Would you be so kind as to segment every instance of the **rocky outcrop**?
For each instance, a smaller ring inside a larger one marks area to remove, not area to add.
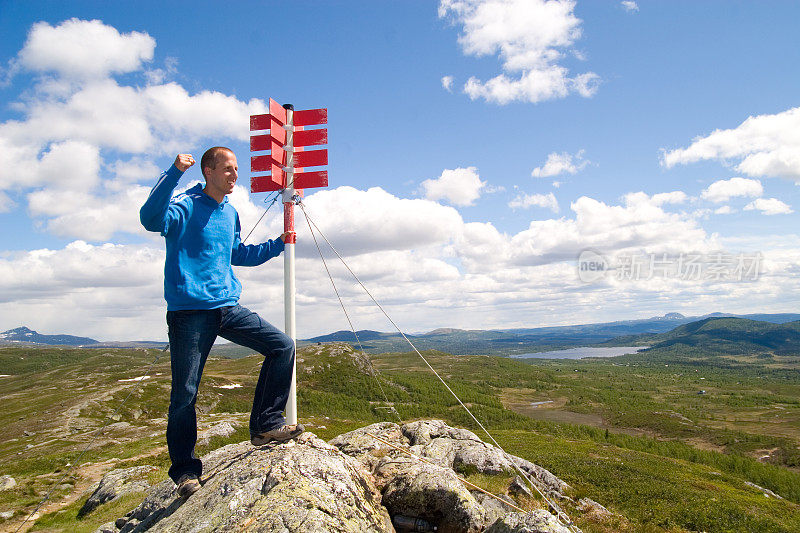
[[[170,480],[158,484],[138,507],[116,522],[101,529],[125,532],[152,531],[181,531],[208,532],[212,531],[307,532],[379,532],[392,531],[389,515],[380,504],[381,497],[361,463],[339,451],[310,433],[306,433],[295,441],[257,449],[247,442],[225,446],[204,457],[203,487],[187,500],[179,499]]]
[[[92,511],[100,505],[113,500],[123,495],[138,492],[146,492],[150,487],[150,483],[144,478],[147,474],[158,469],[153,466],[146,465],[122,469],[117,469],[107,473],[101,480],[92,494],[79,511],[78,516],[80,517]]]
[[[519,513],[511,513],[493,523],[489,528],[487,528],[485,533],[570,533],[569,529],[559,523],[553,515],[546,511],[542,510],[537,510],[525,514]]]
[[[486,521],[486,512],[462,483],[458,479],[452,470],[420,462],[409,457],[395,458],[385,457],[376,468],[377,477],[388,480],[384,486],[382,502],[391,515],[398,515],[418,517],[438,526],[437,532],[445,533],[472,533],[482,531]]]
[[[567,531],[550,512],[541,509],[527,513],[512,513],[511,488],[499,496],[501,501],[476,491],[470,492],[453,469],[467,468],[490,474],[502,473],[509,480],[516,465],[529,473],[542,491],[559,494],[568,486],[548,471],[483,442],[472,432],[447,426],[444,422],[433,420],[407,424],[379,423],[342,435],[326,443],[311,433],[305,433],[295,441],[257,448],[246,442],[225,446],[205,455],[201,489],[187,499],[178,499],[173,482],[167,480],[151,488],[144,501],[125,516],[100,528],[104,532],[172,531],[345,532],[394,532],[392,517],[398,525],[398,531],[404,531],[402,524],[426,523],[443,533],[497,531],[560,533]],[[410,457],[406,453],[412,453],[426,459]]]
[[[340,435],[328,442],[344,453],[362,462],[370,471],[374,470],[381,458],[386,456],[395,457],[403,456],[403,453],[373,437],[373,435],[397,447],[408,450],[408,441],[403,435],[400,428],[396,423],[384,422],[375,424]]]
[[[540,489],[560,499],[569,487],[566,483],[545,469],[519,457],[507,454],[500,449],[484,442],[473,433],[465,429],[452,428],[440,420],[424,420],[406,424],[401,428],[403,433],[409,440],[412,452],[444,466],[451,468],[457,471],[473,469],[478,472],[488,474],[510,473],[516,471],[515,466],[525,472]]]
[[[557,498],[563,498],[568,485],[545,469],[484,442],[469,430],[450,427],[442,420],[424,420],[401,425],[386,422],[371,425],[336,437],[329,443],[357,459],[373,474],[376,485],[383,492],[383,502],[392,516],[402,515],[420,518],[437,526],[439,531],[480,531],[513,509],[496,499],[477,492],[470,493],[456,477],[456,471],[473,471],[486,474],[509,474],[521,469],[541,491]],[[509,492],[525,494],[527,486],[518,476],[509,487]],[[408,453],[424,458],[429,464],[410,457]],[[557,520],[548,511],[541,511],[557,524]],[[541,531],[551,531],[544,526]],[[505,494],[506,501],[512,501]]]
[[[471,493],[475,499],[483,508],[486,515],[486,524],[492,524],[499,519],[514,511],[514,509],[508,504],[516,504],[508,495],[502,494],[498,494],[496,499],[474,489]]]

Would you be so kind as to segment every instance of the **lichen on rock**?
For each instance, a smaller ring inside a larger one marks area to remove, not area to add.
[[[98,531],[109,533],[187,531],[199,532],[234,531],[307,533],[328,532],[366,532],[395,533],[390,517],[427,521],[441,533],[499,531],[560,533],[566,530],[549,511],[539,510],[523,514],[510,512],[510,507],[482,494],[470,492],[453,469],[466,464],[485,474],[512,471],[515,464],[531,476],[547,493],[565,489],[566,484],[548,471],[483,442],[471,431],[451,427],[440,420],[425,420],[402,425],[387,422],[374,424],[339,436],[326,443],[308,431],[294,441],[257,448],[246,442],[225,446],[205,455],[201,489],[187,499],[179,498],[170,479],[151,487],[140,505],[113,523],[104,524]],[[513,502],[507,494],[500,494],[506,501]]]

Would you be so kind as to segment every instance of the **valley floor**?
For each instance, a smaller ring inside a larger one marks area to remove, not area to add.
[[[584,531],[800,531],[800,380],[790,361],[773,359],[682,362],[638,354],[606,360],[538,360],[530,362],[483,356],[458,356],[428,351],[425,356],[506,450],[548,468],[575,488],[574,500],[586,496],[606,506],[617,518],[600,520],[567,504],[567,511]],[[112,502],[78,520],[77,513],[99,475],[113,468],[145,464],[157,466],[152,480],[164,479],[168,460],[164,448],[165,416],[169,391],[168,354],[144,373],[157,354],[156,350],[90,350],[46,348],[1,348],[0,397],[4,406],[0,419],[4,431],[0,447],[0,474],[15,478],[17,486],[0,492],[0,511],[14,514],[0,523],[1,530],[14,531],[50,489],[54,489],[33,530],[92,531],[100,524],[120,516],[137,504],[135,495]],[[438,418],[478,432],[469,418],[414,353],[395,353],[370,356],[377,373],[345,344],[304,347],[298,354],[298,386],[301,421],[325,440],[356,427],[383,420]],[[237,430],[229,437],[214,437],[199,447],[198,454],[247,437],[247,416],[261,358],[255,357],[210,360],[206,368],[198,404],[201,431],[227,421]],[[110,421],[101,435],[95,430]]]

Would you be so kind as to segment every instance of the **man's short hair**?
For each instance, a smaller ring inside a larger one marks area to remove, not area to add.
[[[200,162],[201,166],[201,172],[205,179],[205,173],[204,171],[206,167],[214,169],[216,168],[217,160],[219,155],[224,152],[228,152],[232,154],[233,152],[230,148],[219,146],[214,146],[216,147],[209,148],[203,155]]]

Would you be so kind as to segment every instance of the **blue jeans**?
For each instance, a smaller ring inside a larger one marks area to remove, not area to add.
[[[285,424],[283,413],[288,397],[295,355],[295,348],[292,339],[248,309],[237,305],[210,310],[167,311],[167,320],[170,345],[172,378],[167,430],[167,440],[171,464],[168,475],[176,482],[183,474],[192,473],[199,477],[202,473],[202,462],[193,455],[197,437],[197,427],[195,407],[199,383],[206,360],[217,336],[258,351],[265,357],[257,382],[249,426],[252,435],[278,428]]]

